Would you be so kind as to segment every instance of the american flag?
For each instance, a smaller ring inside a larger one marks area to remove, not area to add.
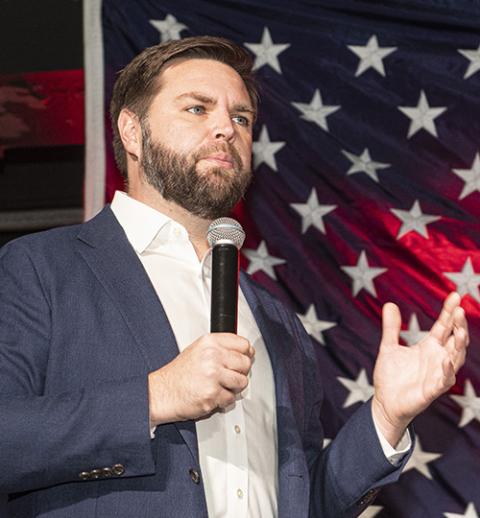
[[[480,511],[480,107],[480,4],[465,0],[416,0],[375,2],[366,0],[298,1],[164,0],[160,1],[98,0],[86,3],[88,134],[86,209],[93,214],[122,184],[114,169],[106,111],[117,71],[142,49],[162,41],[203,34],[224,36],[246,47],[254,58],[262,99],[254,137],[254,182],[245,200],[234,212],[248,233],[242,259],[243,267],[298,314],[316,344],[326,395],[323,417],[328,439],[332,440],[344,421],[372,394],[372,372],[380,338],[380,309],[387,300],[399,304],[404,320],[401,337],[407,347],[419,340],[434,322],[446,293],[457,289],[470,322],[471,340],[467,362],[458,375],[456,385],[416,420],[417,445],[398,483],[385,489],[363,516],[477,518]],[[105,142],[105,156],[99,154],[100,143]]]
[[[84,101],[83,88],[84,75],[83,70],[60,70],[56,71],[0,75],[0,168],[5,152],[16,148],[25,149],[60,146],[79,145],[84,144],[84,116],[83,105]]]

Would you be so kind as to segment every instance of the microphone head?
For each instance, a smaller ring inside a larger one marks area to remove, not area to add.
[[[245,237],[245,233],[241,225],[234,219],[226,217],[222,217],[215,220],[211,223],[208,229],[207,234],[208,243],[212,248],[218,244],[233,244],[239,250],[243,244]]]

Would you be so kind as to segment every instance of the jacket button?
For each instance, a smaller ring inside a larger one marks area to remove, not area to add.
[[[112,476],[113,474],[112,468],[108,467],[106,467],[101,470],[102,472],[102,476],[108,478]]]
[[[125,471],[125,467],[121,464],[115,464],[112,468],[113,474],[119,476],[123,475]]]
[[[377,494],[378,493],[378,489],[371,489],[364,495],[363,496],[359,503],[360,506],[364,506],[365,504],[369,504],[373,501]]]
[[[102,470],[98,469],[95,469],[91,471],[90,476],[93,479],[97,479],[101,477],[102,475]]]
[[[200,476],[199,472],[193,469],[190,469],[189,472],[191,479],[195,484],[199,484],[200,482]]]
[[[81,480],[88,480],[90,477],[90,473],[85,471],[83,472],[82,472],[78,475]]]

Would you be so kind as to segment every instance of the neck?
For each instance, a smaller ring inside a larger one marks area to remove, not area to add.
[[[192,214],[182,207],[175,203],[164,199],[153,187],[143,184],[142,188],[136,188],[133,186],[129,186],[128,193],[130,197],[147,205],[157,210],[183,226],[187,231],[191,242],[200,261],[209,249],[209,247],[206,237],[208,228],[211,222],[211,220],[201,218]]]

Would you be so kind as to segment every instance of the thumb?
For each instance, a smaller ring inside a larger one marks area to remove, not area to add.
[[[382,313],[382,336],[381,345],[382,347],[396,345],[399,343],[399,337],[401,326],[401,315],[398,307],[395,303],[388,302],[383,306]]]

